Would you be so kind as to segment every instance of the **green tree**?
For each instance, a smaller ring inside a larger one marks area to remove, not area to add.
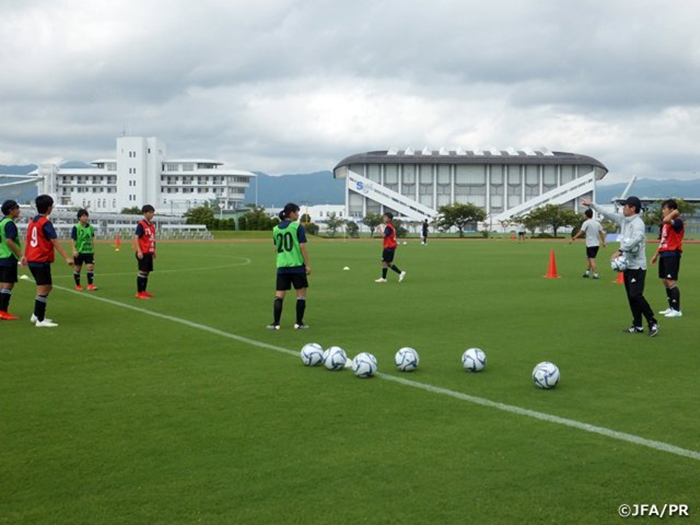
[[[370,237],[373,237],[375,230],[382,222],[382,216],[377,213],[370,213],[372,212],[366,214],[362,221],[370,230]]]
[[[256,206],[253,206],[251,210],[245,213],[240,219],[245,219],[246,230],[250,230],[267,231],[273,228],[273,220],[265,214],[264,208]]]
[[[652,228],[661,224],[663,217],[662,211],[661,211],[663,200],[659,200],[648,205],[643,214],[643,219],[648,228]],[[698,207],[698,205],[688,202],[682,199],[674,199],[678,206],[679,213],[683,216],[693,215]]]
[[[392,222],[394,226],[396,233],[397,238],[404,238],[407,236],[408,232],[407,228],[404,226],[404,222],[398,219],[393,219]]]
[[[141,208],[137,206],[132,206],[134,207],[127,208],[123,208],[120,213],[124,214],[135,215],[141,215]]]
[[[311,219],[309,214],[305,213],[302,215],[301,216],[300,221],[302,224],[306,224],[311,222]]]
[[[331,237],[334,237],[338,229],[342,227],[345,223],[345,220],[339,217],[335,212],[331,212],[327,217],[326,221],[326,225],[329,233]]]
[[[319,226],[316,224],[312,222],[309,223],[304,225],[304,227],[305,231],[311,235],[317,235],[319,231]]]
[[[557,233],[558,229],[568,226],[574,227],[579,225],[582,221],[581,215],[572,210],[562,208],[561,206],[553,204],[550,204],[537,208],[531,211],[529,215],[537,221],[540,227],[546,226],[552,228],[554,237],[557,237]]]
[[[441,206],[438,210],[439,214],[437,221],[437,227],[442,231],[446,231],[454,227],[459,231],[460,238],[464,236],[464,230],[467,226],[472,225],[476,228],[476,224],[485,220],[487,215],[483,209],[473,204],[469,203],[463,204],[459,202],[454,204]]]
[[[242,231],[247,230],[247,221],[245,216],[240,216],[238,219],[238,229]]]
[[[358,238],[359,236],[359,226],[353,221],[348,221],[346,224],[346,231],[348,235],[352,238]]]
[[[185,214],[186,222],[188,224],[202,224],[208,226],[212,226],[214,222],[214,213],[211,207],[205,205],[189,209]]]

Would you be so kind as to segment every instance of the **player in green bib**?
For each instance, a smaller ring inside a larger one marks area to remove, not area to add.
[[[92,225],[88,223],[89,215],[87,209],[80,209],[77,214],[78,223],[72,227],[71,236],[71,240],[73,249],[75,289],[79,291],[83,290],[81,283],[81,272],[83,263],[87,265],[87,277],[88,281],[87,290],[92,291],[99,289],[94,284],[94,229]]]
[[[3,202],[1,209],[3,217],[0,221],[0,320],[16,320],[17,317],[9,313],[9,307],[12,291],[18,279],[18,263],[22,258],[21,243],[19,233],[15,223],[21,212],[19,204],[10,199]]]
[[[306,305],[306,296],[308,285],[307,275],[311,273],[306,245],[307,240],[303,226],[298,222],[300,207],[293,203],[288,203],[279,215],[281,222],[273,229],[273,240],[276,250],[277,278],[273,314],[273,322],[266,328],[279,331],[284,298],[287,292],[293,285],[297,293],[295,330],[309,328],[303,321]]]

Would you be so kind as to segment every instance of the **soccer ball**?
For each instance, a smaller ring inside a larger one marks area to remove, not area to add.
[[[403,347],[395,355],[395,365],[400,371],[407,372],[413,371],[418,367],[420,359],[418,354],[415,349],[408,347]]]
[[[462,358],[462,363],[465,369],[471,372],[477,372],[481,371],[485,368],[487,361],[485,353],[480,348],[470,348],[463,353]]]
[[[357,377],[364,378],[372,377],[376,373],[378,364],[376,359],[372,354],[365,352],[356,355],[352,362],[352,368],[353,372]]]
[[[535,385],[543,389],[550,389],[555,387],[558,383],[560,379],[560,375],[558,367],[552,363],[548,362],[541,362],[533,369],[532,376]]]
[[[323,354],[324,356],[323,348],[317,343],[309,343],[304,346],[300,352],[300,356],[302,361],[304,365],[309,366],[316,366],[320,364],[323,360]]]
[[[628,266],[628,262],[627,258],[623,255],[621,255],[611,261],[611,266],[612,270],[620,272],[627,270]]]
[[[329,370],[337,371],[343,369],[347,362],[347,354],[343,349],[337,346],[330,346],[323,354],[323,362],[325,367]]]

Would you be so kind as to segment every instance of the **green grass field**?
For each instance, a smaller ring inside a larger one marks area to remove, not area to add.
[[[306,320],[312,329],[294,332],[294,297],[287,298],[281,331],[269,332],[275,279],[273,248],[268,242],[161,243],[149,287],[155,300],[135,300],[135,263],[132,251],[98,244],[95,293],[74,292],[69,268],[54,264],[55,288],[49,299],[48,315],[61,325],[55,329],[37,329],[29,324],[35,291],[31,281],[17,283],[10,310],[23,319],[0,323],[0,524],[120,524],[571,523],[616,523],[620,504],[688,504],[691,518],[663,520],[682,523],[700,521],[700,437],[697,324],[700,246],[687,246],[679,284],[685,317],[661,320],[658,338],[620,333],[631,321],[624,292],[607,263],[612,247],[600,252],[601,280],[582,279],[585,247],[557,242],[466,241],[410,242],[398,250],[396,263],[409,273],[405,283],[374,284],[379,274],[380,242],[311,241],[308,246],[313,268]],[[351,356],[366,350],[378,357],[380,376],[362,381],[350,372],[304,367],[294,353],[311,341],[343,347]],[[391,380],[391,376],[680,447],[696,454],[690,457],[491,407]],[[530,377],[533,366],[544,359],[557,363],[563,379],[554,391],[537,390]],[[403,345],[419,351],[422,366],[410,375],[394,370],[393,355]],[[488,355],[488,368],[477,375],[462,370],[460,354],[474,345]],[[665,294],[651,266],[645,293],[655,311],[666,308]],[[560,279],[544,279],[551,247],[555,249]]]

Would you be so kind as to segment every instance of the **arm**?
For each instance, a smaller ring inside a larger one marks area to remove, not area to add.
[[[634,226],[631,236],[626,238],[622,238],[620,244],[620,251],[624,253],[636,251],[644,239],[646,234],[645,229],[644,223],[640,219]]]
[[[573,243],[575,240],[583,236],[585,232],[584,230],[580,229],[571,239],[569,242],[569,244]]]
[[[71,231],[71,244],[73,257],[77,257],[78,253],[76,247],[75,242],[77,235],[77,230],[75,225]]]
[[[674,220],[680,215],[680,213],[677,209],[670,212],[667,216],[663,218],[662,222],[668,224],[673,224]]]
[[[306,243],[300,243],[300,248],[302,255],[304,259],[305,269],[307,275],[310,275],[311,273],[310,261],[306,247]]]
[[[138,259],[143,259],[143,253],[140,247],[139,240],[139,236],[135,235],[133,239],[133,247]]]
[[[16,255],[18,259],[21,259],[23,256],[22,252],[15,242],[11,239],[7,238],[6,241],[7,244],[15,255]]]
[[[52,238],[51,241],[54,247],[65,260],[68,264],[72,266],[73,264],[73,259],[69,257],[65,251],[60,244],[57,238]]]

